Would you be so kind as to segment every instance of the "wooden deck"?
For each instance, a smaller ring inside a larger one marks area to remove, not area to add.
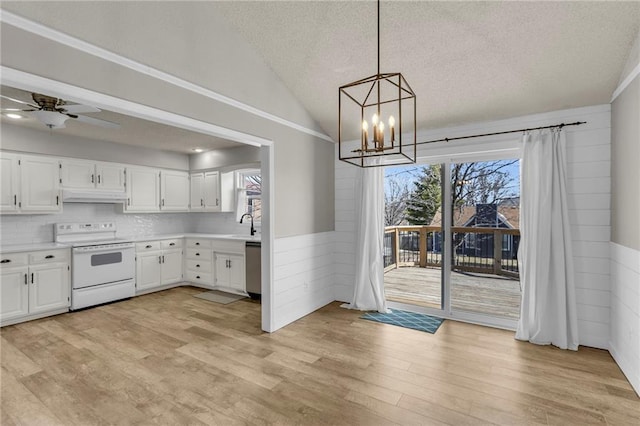
[[[451,272],[452,296],[452,308],[456,310],[484,314],[511,319],[518,319],[520,307],[520,282],[513,279],[491,275]],[[436,268],[402,267],[388,271],[384,276],[386,296],[388,300],[440,309],[441,297],[441,270]]]

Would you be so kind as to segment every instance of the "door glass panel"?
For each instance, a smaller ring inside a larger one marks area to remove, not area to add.
[[[411,166],[385,168],[385,193],[384,280],[387,300],[438,309],[442,309],[442,224],[440,212],[442,196],[441,173],[441,165]]]
[[[518,320],[521,294],[517,257],[517,251],[520,238],[519,220],[520,202],[519,160],[511,160],[458,163],[451,164],[451,257],[450,292],[452,311],[460,311],[512,320]]]

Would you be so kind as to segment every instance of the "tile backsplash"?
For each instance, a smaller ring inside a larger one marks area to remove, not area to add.
[[[62,214],[20,215],[0,215],[0,244],[5,245],[50,242],[54,241],[54,224],[66,222],[99,222],[114,221],[117,226],[117,236],[123,238],[163,234],[190,233],[249,234],[249,223],[238,224],[234,213],[170,213],[122,214],[114,204],[80,203],[66,203]],[[255,229],[260,230],[257,224]]]
[[[48,242],[54,241],[54,224],[65,222],[88,222],[113,221],[117,223],[117,237],[143,236],[148,235],[192,232],[190,213],[124,214],[118,211],[115,204],[66,203],[62,214],[23,215],[1,215],[0,220],[0,237],[2,245]]]

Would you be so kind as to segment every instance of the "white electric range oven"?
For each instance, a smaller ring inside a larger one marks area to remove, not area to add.
[[[116,224],[112,222],[85,222],[83,223],[60,223],[55,225],[55,241],[72,245],[72,269],[71,274],[72,280],[71,311],[113,301],[135,296],[135,251],[133,242],[116,238]]]

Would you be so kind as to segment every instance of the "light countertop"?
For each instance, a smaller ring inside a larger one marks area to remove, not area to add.
[[[134,242],[153,241],[170,239],[191,238],[216,239],[222,239],[240,241],[260,241],[260,235],[252,236],[248,234],[244,235],[238,234],[217,234],[195,233],[186,233],[184,234],[165,234],[141,236],[129,237],[117,237],[119,238]],[[66,244],[51,242],[41,242],[39,243],[33,243],[2,245],[0,247],[0,253],[9,253],[35,251],[70,248],[71,244]]]

